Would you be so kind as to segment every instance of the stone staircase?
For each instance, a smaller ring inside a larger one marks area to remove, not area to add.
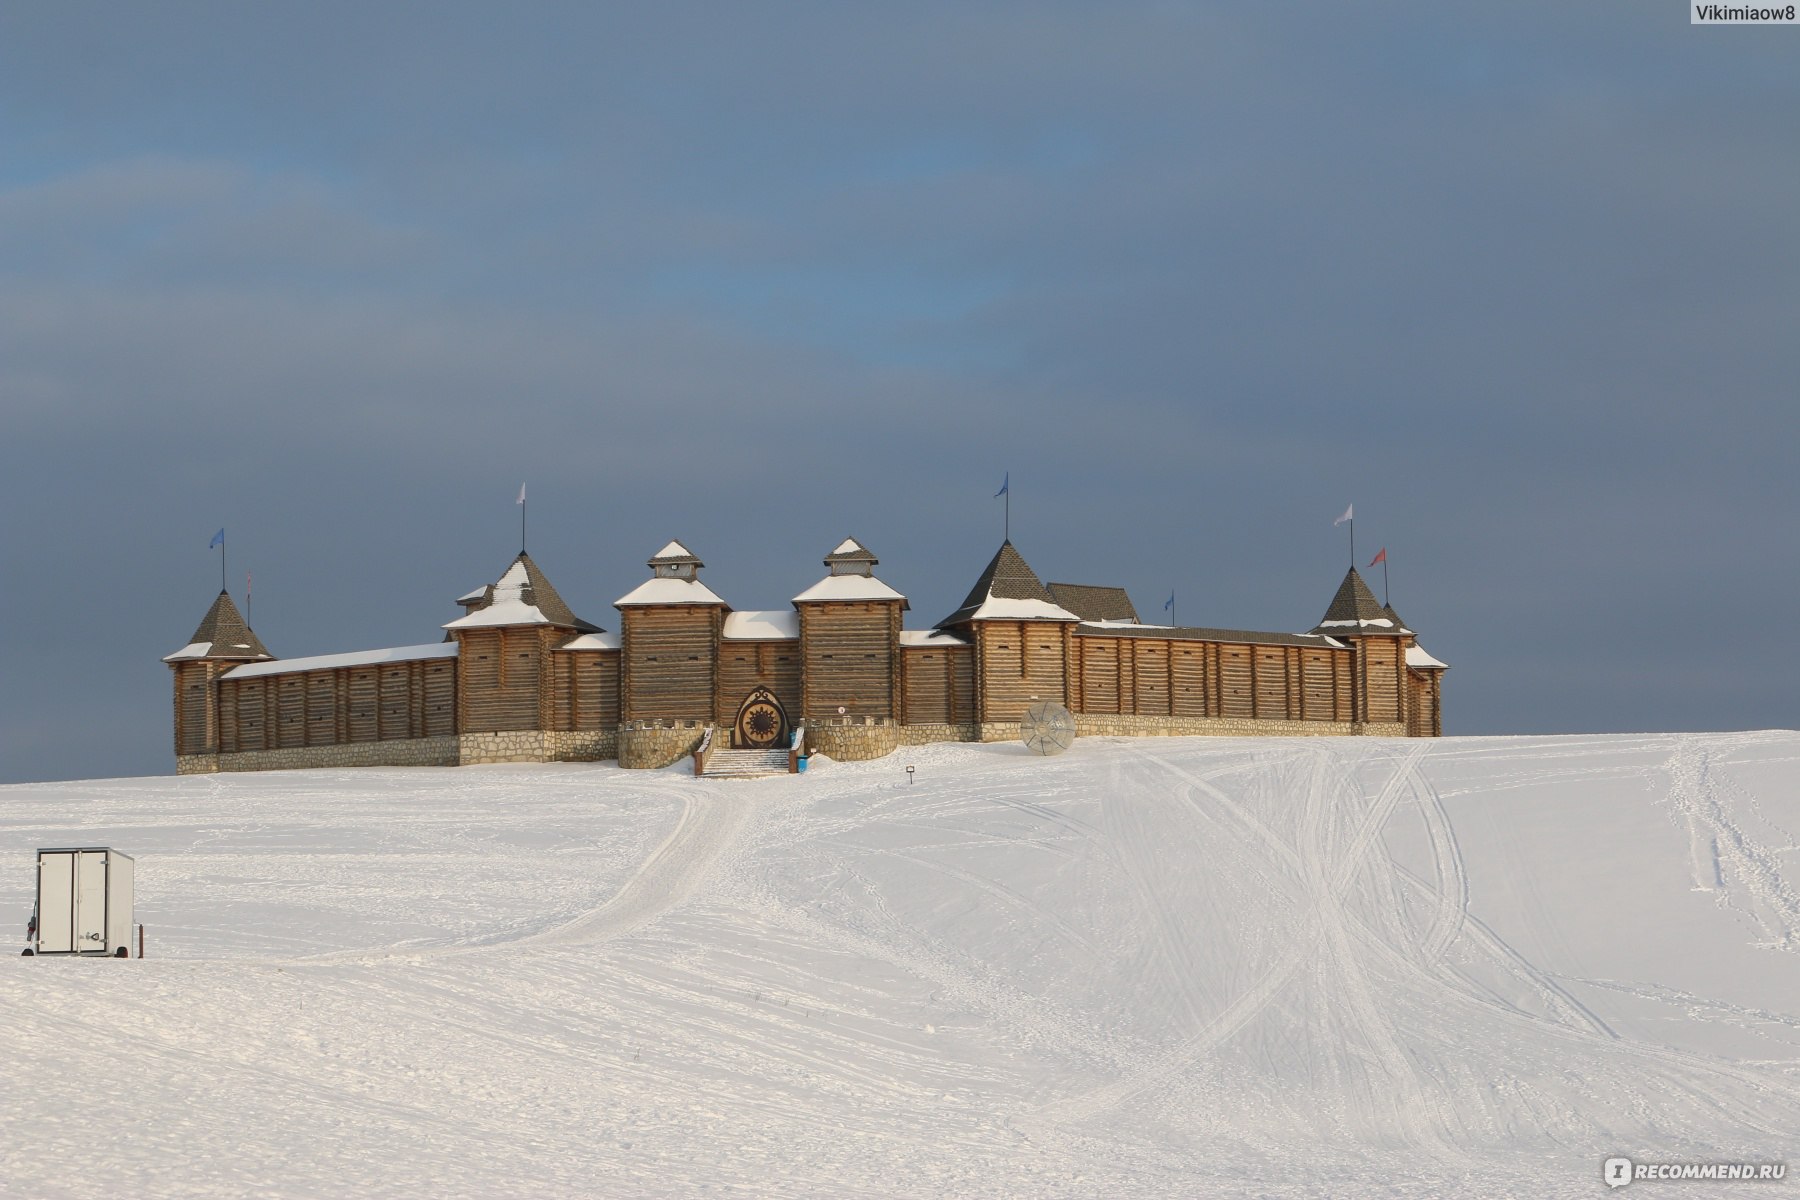
[[[703,773],[706,777],[746,778],[789,773],[789,750],[785,747],[761,750],[755,749],[733,749],[721,747],[712,750],[706,755]]]

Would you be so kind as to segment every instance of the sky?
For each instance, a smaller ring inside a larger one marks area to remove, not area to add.
[[[1180,623],[1293,631],[1316,623],[1352,559],[1340,512],[1355,503],[1357,565],[1388,549],[1390,600],[1449,672],[1444,730],[1461,734],[1794,728],[1799,654],[1785,621],[1800,584],[1793,463],[1800,359],[1800,28],[1691,26],[1681,3],[1580,4],[305,4],[11,5],[0,9],[0,555],[5,575],[0,782],[171,772],[169,653],[183,646],[221,585],[220,526],[228,584],[272,652],[287,657],[436,641],[460,594],[498,577],[519,547],[517,490],[528,484],[530,552],[578,614],[608,629],[651,553],[675,536],[706,560],[705,581],[736,609],[783,608],[847,534],[867,543],[923,628],[953,610],[1002,539],[1001,479],[1010,478],[1012,541],[1045,580],[1127,586],[1147,620],[1173,591]]]

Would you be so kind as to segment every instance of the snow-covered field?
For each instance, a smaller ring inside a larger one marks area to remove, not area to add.
[[[1013,746],[936,746],[776,779],[735,782],[595,765],[302,772],[0,787],[0,913],[21,946],[37,846],[107,844],[133,854],[150,957],[137,961],[0,957],[0,1196],[873,1196],[1600,1195],[1603,1158],[1800,1160],[1800,733],[1383,740],[1090,739],[1047,761]],[[1784,1184],[1645,1184],[1660,1195],[1790,1194]]]

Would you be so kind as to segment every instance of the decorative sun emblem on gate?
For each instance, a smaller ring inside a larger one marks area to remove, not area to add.
[[[771,739],[779,732],[780,722],[779,714],[771,707],[765,704],[759,704],[749,709],[744,716],[745,728],[756,740],[763,741]]]

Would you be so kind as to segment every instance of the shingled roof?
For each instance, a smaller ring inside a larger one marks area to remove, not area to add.
[[[961,607],[937,624],[938,629],[972,621],[994,619],[1076,621],[1081,619],[1059,605],[1008,539],[1002,545],[980,576]]]
[[[839,563],[866,563],[872,566],[878,564],[879,560],[864,546],[854,538],[847,538],[823,559],[825,565],[834,566]]]
[[[1302,634],[1195,627],[1111,624],[1102,626],[1084,623],[1073,632],[1079,637],[1097,637],[1178,640],[1342,648],[1343,644],[1326,635],[1314,633]]]
[[[1074,613],[1083,621],[1124,621],[1136,623],[1141,620],[1124,588],[1051,582],[1045,586],[1057,604]]]
[[[259,661],[274,658],[246,623],[226,590],[222,590],[196,629],[187,646],[164,658],[165,662],[201,660]]]
[[[470,604],[468,614],[444,625],[446,629],[524,625],[547,625],[587,632],[600,632],[602,628],[576,616],[527,553],[521,552],[500,579],[485,589],[481,599],[471,604],[467,596],[460,602]]]
[[[1398,622],[1384,611],[1356,569],[1352,566],[1347,573],[1323,618],[1311,632],[1333,636],[1360,635],[1394,635],[1402,632]]]
[[[705,565],[701,560],[677,540],[672,540],[647,561],[647,565],[654,567],[663,565],[684,564],[700,567]]]
[[[1394,609],[1391,604],[1383,605],[1382,612],[1393,622],[1396,633],[1408,634],[1412,632],[1405,624]]]

